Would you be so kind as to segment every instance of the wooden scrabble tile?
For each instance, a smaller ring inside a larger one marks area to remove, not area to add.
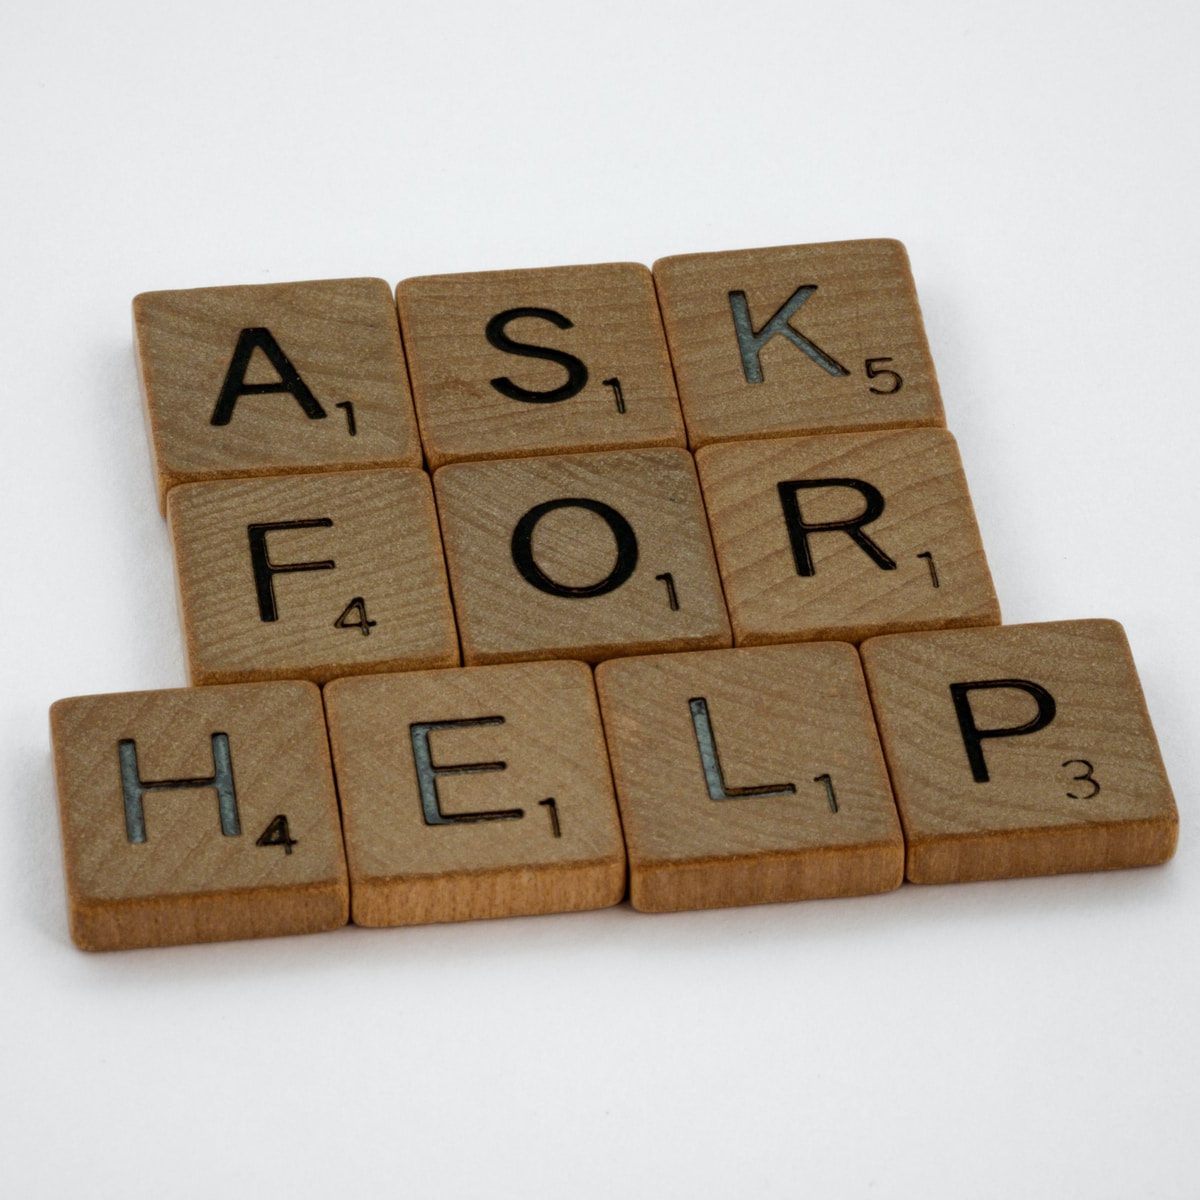
[[[293,283],[204,288],[143,293],[133,300],[135,337],[161,505],[169,488],[181,482],[377,466],[420,466],[422,459],[390,286],[380,279],[344,279]]]
[[[654,274],[690,441],[693,448],[715,441],[793,434],[944,425],[943,410],[906,251],[898,241],[879,239],[676,256],[657,261]]]
[[[62,700],[51,707],[51,725],[62,831],[72,938],[84,950],[109,950],[321,931],[346,924],[350,896],[320,694],[312,684],[291,682],[89,696]]]
[[[731,636],[692,458],[683,449],[649,449],[449,465],[436,472],[435,489],[465,663],[474,664],[541,658],[577,658],[593,661],[624,654],[729,645]]]
[[[825,638],[855,641],[884,632],[998,624],[1000,614],[955,441],[945,430],[913,430],[731,443],[702,449],[696,457],[736,643],[743,645]]]
[[[1112,620],[1077,620],[994,628],[883,637],[866,642],[861,650],[908,845],[907,878],[918,884],[1062,873],[1157,864],[1170,858],[1177,842],[1178,816],[1124,631]]]
[[[397,287],[397,298],[423,445],[431,468],[453,461],[626,447],[685,445],[685,435],[651,273],[639,263],[608,264],[458,274],[407,279]]]
[[[714,651],[624,659],[600,664],[596,676],[629,856],[631,904],[642,911],[666,911],[876,893],[898,888],[903,878],[904,846],[858,657],[851,645],[828,643]]]
[[[591,673],[583,663],[545,662],[337,680],[326,688],[330,735],[343,810],[355,923],[374,927],[594,909],[619,903],[625,890],[625,855]]]
[[[455,665],[458,661],[457,641],[429,478],[420,470],[400,468],[181,485],[169,494],[168,515],[176,557],[181,611],[192,683],[204,684],[301,677],[320,683],[337,675]]]

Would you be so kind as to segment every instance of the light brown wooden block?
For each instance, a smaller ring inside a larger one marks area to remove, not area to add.
[[[597,681],[629,856],[631,902],[642,911],[666,911],[878,893],[899,887],[903,876],[904,846],[858,658],[852,646],[828,643],[664,655],[607,662],[597,667]]]
[[[702,449],[696,458],[737,645],[827,638],[854,642],[883,632],[997,624],[1000,614],[955,441],[945,430],[915,430],[731,443]]]
[[[469,664],[541,658],[578,658],[593,661],[625,654],[729,645],[729,628],[692,458],[682,449],[649,449],[449,465],[436,472],[435,487],[464,659]]]
[[[377,466],[420,466],[422,461],[394,304],[388,284],[379,278],[319,281],[148,292],[133,301],[135,337],[161,505],[169,488],[181,482]]]
[[[906,251],[899,241],[878,239],[675,256],[654,263],[654,273],[691,446],[696,447],[715,441],[793,434],[944,425],[943,410]]]
[[[651,273],[641,264],[617,263],[421,277],[401,282],[396,292],[423,444],[431,468],[453,461],[640,446],[685,445],[685,435]]]
[[[917,884],[992,879],[1159,864],[1172,856],[1177,840],[1178,816],[1123,628],[1113,621],[1079,620],[983,629],[885,637],[865,642],[862,653],[908,845],[907,878]]]
[[[51,707],[51,725],[63,841],[72,938],[84,950],[108,950],[322,931],[346,924],[350,894],[319,689],[310,684],[294,682],[89,696],[62,700]]]
[[[181,611],[192,683],[203,684],[289,678],[324,681],[338,675],[456,665],[457,643],[429,478],[420,470],[400,468],[181,485],[169,494],[168,513],[176,557]]]
[[[625,855],[590,669],[578,662],[511,665],[337,680],[325,689],[330,733],[345,825],[355,923],[386,926],[594,909],[619,903],[625,890]]]

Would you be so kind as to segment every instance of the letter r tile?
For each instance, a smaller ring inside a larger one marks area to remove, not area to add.
[[[167,491],[176,484],[205,480],[385,466],[421,466],[422,459],[394,304],[389,286],[380,279],[345,279],[276,284],[217,287],[143,293],[133,301],[134,330],[160,501],[164,508]]]
[[[945,430],[925,429],[736,442],[705,447],[695,455],[737,646],[815,639],[858,641],[884,632],[998,624],[999,609],[955,441]]]
[[[72,936],[81,949],[110,950],[329,930],[346,924],[349,906],[347,874],[320,693],[311,683],[285,682],[76,697],[56,702],[50,712]]]
[[[430,482],[422,470],[399,468],[185,484],[171,491],[167,508],[176,557],[180,602],[191,680],[197,684],[295,678],[324,682],[339,675],[456,665],[458,648]]]
[[[877,239],[667,257],[653,267],[690,444],[781,435],[945,425],[942,405],[906,251],[897,240]]]
[[[543,662],[336,680],[326,688],[327,711],[350,863],[353,920],[359,925],[388,926],[594,909],[614,905],[625,896],[625,854],[590,668],[577,662]]]
[[[613,660],[597,667],[597,682],[629,857],[631,902],[642,911],[667,911],[879,893],[899,887],[903,874],[903,842],[857,653],[850,645],[828,643],[725,650]]]
[[[1178,836],[1178,815],[1124,631],[1115,621],[1078,620],[991,628],[886,636],[864,642],[862,655],[907,842],[907,878],[914,883],[940,883],[1086,871],[1159,864],[1172,857]]]

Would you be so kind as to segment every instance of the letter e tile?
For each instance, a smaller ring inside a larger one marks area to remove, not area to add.
[[[547,662],[339,679],[326,688],[330,735],[346,831],[354,923],[376,927],[594,909],[618,904],[625,890],[625,855],[591,673],[586,665],[573,662]]]

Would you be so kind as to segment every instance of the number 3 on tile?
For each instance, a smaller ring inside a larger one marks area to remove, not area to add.
[[[358,629],[363,636],[369,636],[371,629],[376,626],[377,622],[368,618],[365,601],[362,597],[354,597],[347,605],[334,623],[335,628],[346,629]]]
[[[1071,759],[1063,762],[1061,766],[1065,768],[1070,767],[1082,768],[1081,773],[1071,776],[1072,781],[1089,785],[1091,790],[1083,795],[1071,790],[1066,793],[1069,798],[1076,800],[1089,800],[1100,793],[1102,785],[1092,776],[1095,768],[1090,761],[1082,759]]]

